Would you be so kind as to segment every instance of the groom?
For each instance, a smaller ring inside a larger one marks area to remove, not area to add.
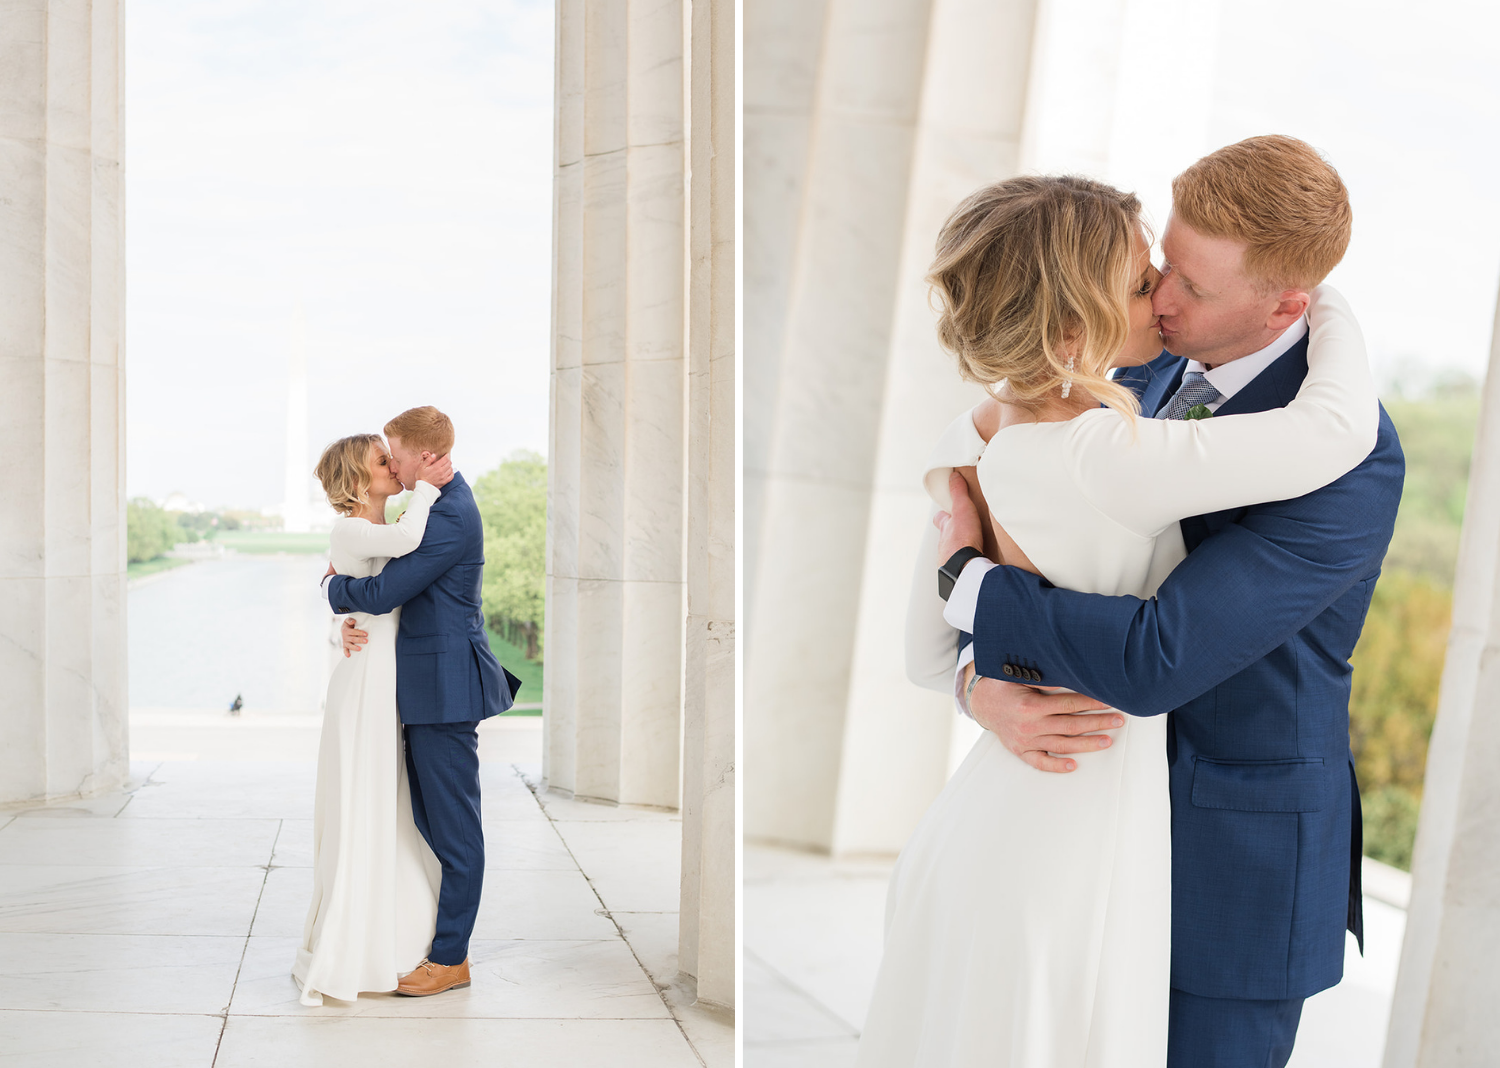
[[[430,510],[422,542],[414,552],[390,560],[379,575],[362,579],[333,574],[327,584],[329,603],[336,613],[364,612],[381,615],[403,607],[396,643],[398,713],[404,728],[406,760],[414,822],[442,866],[435,934],[428,957],[398,984],[398,993],[413,996],[433,995],[471,982],[467,952],[478,909],[484,872],[477,729],[479,721],[510,709],[518,681],[501,667],[488,645],[481,608],[484,533],[473,495],[462,475],[456,471]],[[454,444],[454,429],[448,417],[431,406],[406,410],[385,425],[391,475],[408,487],[423,455],[446,456]],[[344,627],[345,650],[357,649],[364,633]]]
[[[1167,714],[1173,857],[1169,1068],[1282,1068],[1291,1055],[1304,998],[1341,980],[1346,927],[1362,942],[1360,805],[1348,740],[1349,658],[1357,642],[1393,528],[1404,476],[1404,459],[1393,425],[1382,411],[1377,444],[1363,464],[1333,484],[1300,498],[1188,518],[1180,524],[1189,554],[1150,600],[1066,592],[1019,568],[991,565],[971,552],[982,547],[978,517],[966,494],[955,494],[953,516],[939,515],[944,578],[953,582],[945,617],[974,638],[962,656],[959,682],[973,717],[1020,757],[1045,772],[1065,772],[1106,744],[1115,714],[1067,715],[1109,707],[1137,715]],[[1353,218],[1342,180],[1310,146],[1291,138],[1267,135],[1228,146],[1197,162],[1173,182],[1173,211],[1162,238],[1163,279],[1153,297],[1166,353],[1118,378],[1139,391],[1144,417],[1224,416],[1285,406],[1307,373],[1307,295],[1343,257]],[[1089,696],[1048,695],[1022,683],[1067,688]]]

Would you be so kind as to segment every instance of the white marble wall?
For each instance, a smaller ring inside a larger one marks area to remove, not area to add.
[[[8,7],[0,28],[0,285],[0,435],[7,443],[10,480],[0,519],[0,736],[0,803],[94,792],[122,782],[128,762],[124,566],[124,485],[122,53],[119,5],[111,0],[40,0]]]
[[[558,5],[554,319],[549,534],[546,776],[550,785],[589,799],[677,808],[679,801],[683,613],[684,319],[685,152],[681,0],[563,0]]]
[[[1436,722],[1431,740],[1413,868],[1413,887],[1384,1060],[1385,1068],[1466,1068],[1492,1064],[1500,1041],[1500,1021],[1492,1009],[1500,988],[1500,877],[1500,783],[1494,771],[1500,760],[1500,513],[1500,308],[1498,304],[1494,337],[1474,455],[1455,585],[1453,618]]]
[[[697,0],[691,5],[689,107],[690,120],[688,381],[687,596],[682,878],[679,967],[696,978],[698,999],[729,1007],[735,1003],[735,526],[735,187],[734,0]]]
[[[558,7],[554,308],[544,769],[548,788],[595,801],[682,808],[682,876],[678,961],[703,1002],[732,1007],[735,987],[735,566],[735,117],[733,0],[560,0]]]

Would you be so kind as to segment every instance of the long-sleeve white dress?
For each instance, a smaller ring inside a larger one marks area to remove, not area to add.
[[[413,822],[396,696],[395,644],[400,608],[386,615],[354,614],[369,639],[361,651],[339,661],[330,679],[320,742],[314,814],[314,888],[293,970],[305,1005],[321,1005],[323,996],[354,1001],[360,992],[394,991],[400,975],[413,970],[431,948],[442,869]],[[407,510],[396,524],[383,525],[352,517],[337,518],[331,536],[331,560],[337,573],[360,578],[379,574],[389,559],[411,553],[422,541],[429,510],[441,491],[419,480]]]
[[[1171,846],[1164,717],[1126,718],[1109,750],[1081,755],[1069,775],[1035,771],[985,732],[923,818],[901,855],[888,888],[885,952],[856,1061],[860,1068],[1155,1068],[1165,1065],[1169,995]],[[1193,421],[1127,420],[1111,409],[1092,409],[1069,421],[1008,426],[984,443],[966,411],[944,432],[923,480],[939,506],[948,507],[947,476],[953,468],[975,464],[990,512],[1049,582],[1076,591],[1149,597],[1186,553],[1177,521],[1188,516],[1304,495],[1337,479],[1364,460],[1377,440],[1378,402],[1358,324],[1340,294],[1321,286],[1312,294],[1309,373],[1296,398],[1283,409]],[[908,658],[938,662],[913,671],[952,675],[956,634],[944,620],[935,587],[936,542],[929,537],[908,615]]]

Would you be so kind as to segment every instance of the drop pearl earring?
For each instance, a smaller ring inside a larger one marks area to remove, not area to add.
[[[1070,395],[1072,384],[1072,377],[1066,378],[1061,390],[1061,395],[1062,399],[1067,399]],[[1067,366],[1067,370],[1070,376],[1074,372],[1076,364],[1076,358],[1070,355]]]

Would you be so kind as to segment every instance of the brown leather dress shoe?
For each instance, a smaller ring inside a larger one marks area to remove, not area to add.
[[[470,967],[467,959],[457,965],[445,966],[424,959],[412,972],[401,978],[396,993],[408,996],[427,996],[470,985]]]

